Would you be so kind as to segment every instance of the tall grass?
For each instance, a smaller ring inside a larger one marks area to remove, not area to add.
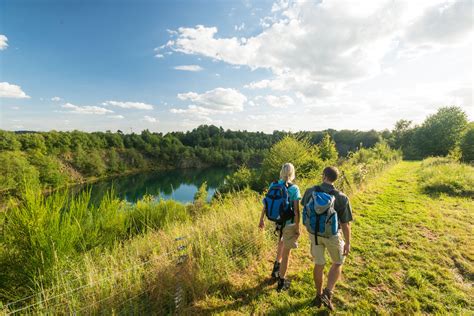
[[[422,187],[427,193],[436,194],[444,193],[448,195],[474,197],[474,167],[447,158],[437,157],[432,157],[424,160],[421,167],[419,176]]]
[[[225,293],[229,286],[229,279],[253,260],[258,260],[273,244],[272,227],[261,233],[257,228],[261,205],[261,194],[248,189],[224,195],[208,204],[203,198],[206,189],[202,188],[194,204],[186,206],[173,201],[157,201],[147,198],[132,206],[108,196],[97,207],[90,203],[89,192],[73,199],[64,193],[55,193],[48,197],[32,192],[25,192],[25,201],[9,211],[3,225],[1,261],[2,300],[8,302],[33,293],[30,299],[6,306],[5,312],[20,308],[25,313],[139,313],[153,312],[162,314],[176,311],[176,292],[180,293],[181,306],[191,303],[209,293]],[[397,153],[382,145],[356,154],[340,166],[346,175],[345,181],[355,187],[399,157]],[[301,184],[302,189],[321,180],[315,177]],[[364,177],[359,175],[361,167],[364,171]]]

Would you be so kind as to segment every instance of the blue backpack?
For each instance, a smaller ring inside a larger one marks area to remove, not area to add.
[[[266,215],[269,220],[277,223],[278,224],[283,224],[294,217],[294,212],[290,202],[288,188],[293,185],[289,183],[287,188],[285,183],[282,184],[275,180],[270,186],[263,200]]]
[[[320,187],[315,187],[315,188],[308,203],[304,206],[303,213],[303,223],[306,227],[309,233],[315,235],[315,242],[317,246],[317,236],[328,238],[337,235],[338,231],[338,218],[337,213],[334,207],[335,199],[334,195],[337,191],[333,191],[328,194],[322,191]]]

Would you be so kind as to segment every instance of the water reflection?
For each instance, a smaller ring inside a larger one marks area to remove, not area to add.
[[[223,168],[209,168],[207,169],[197,169],[175,170],[159,172],[150,172],[118,177],[75,188],[74,192],[79,192],[88,188],[91,189],[91,198],[93,203],[98,203],[106,193],[113,188],[115,195],[122,199],[133,203],[143,198],[146,194],[165,199],[172,199],[186,203],[192,201],[195,193],[202,184],[206,181],[208,186],[208,199],[210,199],[219,185],[223,183],[225,176],[231,173],[231,170]]]

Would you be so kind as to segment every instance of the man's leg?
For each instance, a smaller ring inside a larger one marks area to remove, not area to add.
[[[339,279],[342,271],[342,264],[337,263],[333,263],[328,274],[328,276],[327,289],[331,292],[332,292],[334,288],[336,283]]]
[[[281,262],[280,266],[279,277],[282,279],[284,279],[286,275],[289,262],[290,253],[291,249],[289,248],[283,247],[282,254]]]
[[[277,249],[277,253],[276,260],[274,261],[281,263],[282,259],[284,244],[283,245],[283,240],[281,240],[278,242]]]
[[[322,287],[324,278],[323,273],[324,269],[324,265],[320,265],[316,264],[314,266],[313,273],[314,281],[316,289],[317,294],[320,295],[322,294]]]

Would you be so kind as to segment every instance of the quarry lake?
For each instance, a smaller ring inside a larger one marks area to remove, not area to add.
[[[103,196],[112,190],[114,195],[121,199],[134,203],[142,198],[146,195],[150,195],[157,199],[171,199],[185,203],[192,202],[195,194],[201,185],[207,181],[208,193],[208,200],[210,200],[218,187],[223,183],[226,176],[232,172],[232,169],[224,168],[208,168],[204,169],[190,169],[172,170],[155,172],[146,172],[116,177],[100,181],[90,184],[78,186],[72,190],[77,193],[86,190],[91,190],[91,201],[94,203],[99,203]]]

